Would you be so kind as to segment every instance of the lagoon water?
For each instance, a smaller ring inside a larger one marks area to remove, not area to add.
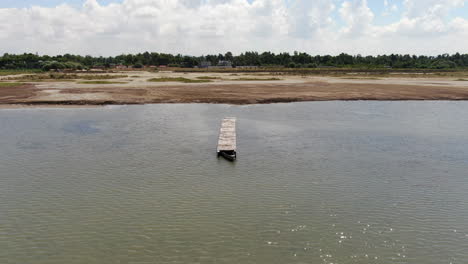
[[[390,263],[459,264],[468,263],[468,102],[310,102],[304,103],[240,106],[194,104],[176,105],[117,106],[85,109],[22,109],[0,110],[0,263],[68,263],[108,264],[123,263],[333,263]],[[215,152],[220,120],[226,116],[236,116],[238,120],[238,162],[232,163],[216,158]]]

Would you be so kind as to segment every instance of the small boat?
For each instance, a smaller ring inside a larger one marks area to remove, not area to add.
[[[236,148],[236,119],[231,117],[232,118],[224,118],[222,122],[220,130],[218,143],[217,152],[218,157],[221,156],[230,161],[235,161],[237,157]]]
[[[218,156],[221,156],[226,159],[230,161],[235,161],[237,157],[235,151],[222,151],[218,153]]]

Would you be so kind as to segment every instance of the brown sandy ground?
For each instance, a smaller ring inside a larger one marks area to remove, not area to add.
[[[6,106],[11,105],[94,105],[121,104],[172,103],[212,103],[247,104],[306,101],[349,100],[468,100],[468,81],[461,81],[450,78],[362,78],[350,79],[324,76],[318,77],[281,76],[279,80],[268,80],[268,76],[245,76],[244,81],[235,75],[214,73],[209,75],[215,77],[211,83],[184,83],[170,82],[156,83],[148,82],[148,78],[173,76],[194,79],[202,76],[195,74],[155,73],[139,72],[132,76],[113,80],[122,83],[118,84],[84,84],[77,82],[42,81],[37,83],[33,82],[16,86],[0,87],[0,105]]]

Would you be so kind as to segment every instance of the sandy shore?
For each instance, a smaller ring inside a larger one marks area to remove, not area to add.
[[[125,72],[126,76],[110,80],[111,84],[86,84],[79,80],[45,80],[38,82],[20,80],[21,76],[12,76],[2,77],[1,82],[21,81],[26,84],[7,87],[0,87],[0,107],[5,108],[39,106],[83,106],[119,104],[176,103],[208,103],[251,104],[304,101],[350,100],[468,100],[468,81],[451,77],[412,78],[396,77],[375,78],[363,77],[298,76],[280,76],[270,75],[266,73],[253,75],[245,74],[211,73],[153,73],[141,71],[139,72]],[[204,83],[148,82],[149,78],[180,77],[192,80],[209,77],[211,82]]]

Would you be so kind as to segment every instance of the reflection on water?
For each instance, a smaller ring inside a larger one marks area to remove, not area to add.
[[[95,121],[83,120],[79,120],[77,121],[73,121],[68,123],[63,126],[63,129],[65,132],[79,134],[87,134],[98,133],[100,129],[98,129],[94,126],[96,122]]]
[[[206,105],[156,105],[111,107],[87,109],[30,109],[0,110],[0,253],[0,263],[429,263],[465,263],[468,258],[468,176],[468,102],[316,102],[304,103],[246,106]],[[215,157],[219,121],[226,116],[238,116],[238,162],[230,163]]]

